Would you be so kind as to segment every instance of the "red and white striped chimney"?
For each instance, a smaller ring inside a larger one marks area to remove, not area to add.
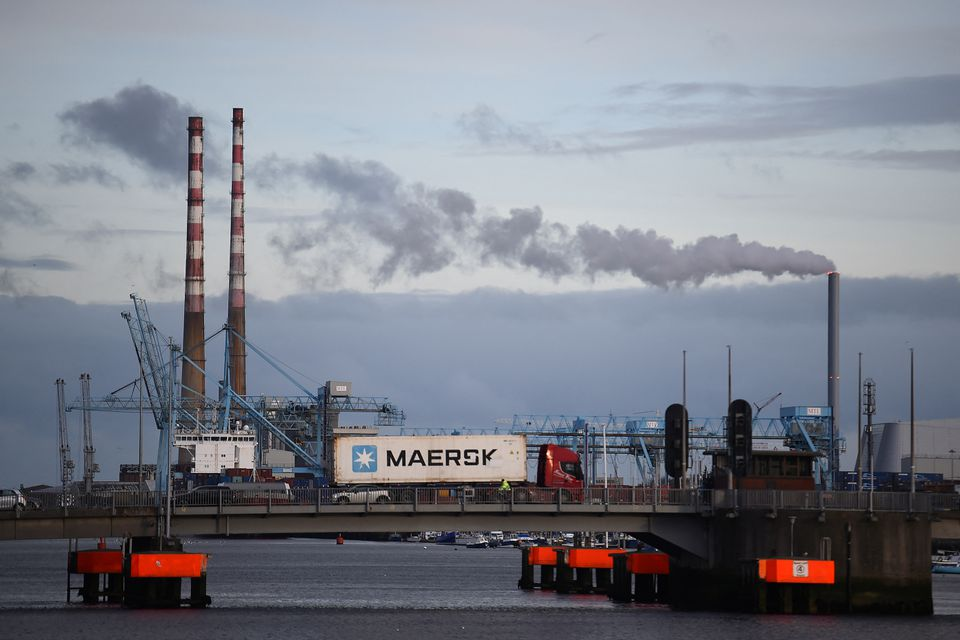
[[[187,239],[185,274],[185,293],[183,339],[183,354],[197,365],[183,363],[181,379],[182,384],[181,395],[186,404],[200,403],[205,393],[205,381],[204,310],[203,201],[203,118],[191,115],[188,120],[189,141],[188,146]]]
[[[233,140],[232,163],[230,258],[229,269],[228,324],[241,336],[245,336],[245,267],[244,244],[244,181],[243,108],[233,108]],[[234,335],[231,339],[231,386],[238,395],[246,395],[245,343]]]

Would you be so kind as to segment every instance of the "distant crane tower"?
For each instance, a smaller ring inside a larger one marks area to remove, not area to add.
[[[60,461],[62,485],[64,492],[73,481],[74,463],[71,456],[66,415],[64,387],[65,382],[62,378],[58,378],[55,383],[57,388],[59,437]]]
[[[83,476],[85,493],[91,493],[94,475],[99,471],[99,466],[95,463],[92,430],[91,415],[90,376],[87,372],[80,375],[81,384],[83,437],[84,471]]]

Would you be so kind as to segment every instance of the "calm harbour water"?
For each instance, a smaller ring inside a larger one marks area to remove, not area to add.
[[[523,592],[516,589],[520,554],[516,549],[469,549],[428,544],[348,541],[342,547],[327,539],[245,540],[187,540],[188,549],[210,553],[208,588],[214,605],[208,610],[132,611],[105,605],[90,607],[66,604],[66,541],[0,542],[0,638],[95,638],[102,640],[149,636],[188,638],[306,638],[426,640],[457,638],[669,638],[673,640],[712,638],[759,638],[771,640],[829,636],[832,640],[867,637],[871,640],[960,637],[960,576],[934,575],[934,617],[804,616],[770,616],[677,612],[661,606],[611,603],[605,596],[563,596],[548,592]]]

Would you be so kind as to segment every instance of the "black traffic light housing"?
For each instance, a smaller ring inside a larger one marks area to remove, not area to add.
[[[751,466],[752,438],[752,408],[748,401],[741,399],[736,399],[729,406],[727,420],[727,443],[730,471],[736,477],[743,477],[749,474]]]
[[[666,473],[673,478],[682,478],[686,475],[688,455],[688,416],[685,408],[682,404],[676,403],[668,407],[665,414],[664,437],[664,454]]]

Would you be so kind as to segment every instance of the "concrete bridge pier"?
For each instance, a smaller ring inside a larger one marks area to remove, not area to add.
[[[706,542],[706,557],[674,549],[670,569],[670,604],[676,609],[702,609],[759,612],[932,614],[932,586],[930,570],[931,523],[927,515],[854,511],[758,511],[723,511],[701,520],[702,534]],[[824,560],[833,562],[831,583],[803,583],[804,578],[782,581],[772,576],[760,577],[759,559],[788,559],[805,571],[806,561]]]

